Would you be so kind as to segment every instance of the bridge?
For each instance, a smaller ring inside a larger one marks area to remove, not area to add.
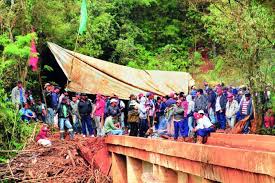
[[[111,156],[111,173],[114,183],[138,183],[143,182],[150,183],[154,182],[169,183],[207,183],[214,182],[237,183],[275,183],[275,137],[259,135],[243,135],[223,134],[213,133],[209,138],[207,144],[198,144],[183,142],[177,142],[168,140],[150,139],[126,136],[109,136],[106,138],[107,148]]]

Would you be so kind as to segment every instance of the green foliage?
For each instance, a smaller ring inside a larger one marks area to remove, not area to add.
[[[2,72],[6,74],[0,74],[0,78],[3,82],[2,81],[2,86],[6,89],[10,90],[11,88],[17,80],[21,80],[24,82],[27,77],[27,76],[28,68],[27,69],[28,63],[28,59],[30,55],[30,43],[32,39],[32,38],[36,39],[36,35],[35,33],[31,33],[26,35],[15,36],[14,41],[9,38],[7,34],[4,34],[0,35],[0,45],[4,48],[2,53],[0,52],[1,59],[0,60],[0,66],[3,71]],[[28,77],[30,77],[33,75],[29,75]]]
[[[50,72],[54,71],[54,70],[51,66],[47,65],[44,65],[43,69]]]
[[[259,129],[257,133],[263,135],[270,135],[275,136],[275,129],[271,128],[263,128]]]
[[[189,48],[195,46],[197,41],[206,42],[205,32],[199,31],[198,30],[204,29],[200,19],[201,15],[195,11],[189,9],[188,4],[177,0],[168,1],[150,0],[136,0],[126,1],[116,0],[112,1],[104,0],[96,0],[88,3],[88,19],[87,32],[83,35],[79,36],[77,42],[76,51],[85,54],[120,64],[142,69],[177,70],[185,71],[194,66],[193,59],[193,53]],[[70,0],[65,3],[57,0],[49,1],[35,0],[32,8],[40,11],[33,11],[32,16],[33,23],[38,33],[43,33],[47,38],[42,41],[52,41],[72,50],[75,50],[75,42],[77,35],[80,7],[81,0]]]
[[[0,92],[0,150],[19,150],[23,148],[24,144],[31,135],[33,131],[34,127],[35,124],[33,124],[29,125],[20,121],[20,118],[14,106],[11,102],[7,100],[8,97],[4,90],[1,87]],[[0,153],[0,161],[3,161],[13,155],[12,153]]]
[[[229,71],[233,71],[238,74],[232,78],[242,77],[249,87],[253,97],[253,102],[256,112],[255,117],[257,121],[257,126],[260,127],[262,122],[261,118],[265,108],[265,104],[255,96],[259,95],[268,85],[273,84],[272,89],[274,89],[274,70],[271,68],[273,63],[272,56],[274,44],[274,40],[272,40],[274,29],[274,24],[275,16],[271,9],[268,8],[264,5],[255,0],[245,0],[240,3],[239,1],[234,1],[230,3],[223,1],[211,4],[209,8],[210,13],[202,17],[208,32],[213,40],[217,43],[222,46],[223,50],[221,54],[226,61],[223,64],[223,68]]]

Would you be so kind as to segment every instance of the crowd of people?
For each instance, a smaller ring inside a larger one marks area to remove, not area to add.
[[[20,110],[21,119],[26,122],[35,121],[41,121],[46,124],[58,126],[60,133],[60,137],[63,141],[65,137],[65,131],[67,130],[70,139],[73,139],[75,134],[80,134],[84,137],[89,137],[110,135],[122,135],[127,134],[131,136],[148,137],[156,138],[166,136],[181,141],[187,141],[190,136],[197,136],[197,143],[202,143],[206,141],[207,136],[218,129],[222,131],[228,128],[233,128],[236,123],[242,119],[248,118],[242,132],[246,134],[250,132],[251,124],[253,117],[253,106],[251,94],[247,88],[242,88],[226,87],[220,84],[212,88],[205,81],[203,89],[197,89],[193,85],[188,93],[181,92],[177,93],[173,92],[166,96],[158,96],[151,92],[145,93],[141,93],[137,95],[131,94],[128,100],[120,100],[118,95],[108,96],[104,96],[98,93],[94,101],[89,98],[85,93],[69,93],[66,89],[61,92],[61,88],[50,83],[44,85],[43,97],[34,100],[30,91],[25,91],[22,85],[22,82],[18,81],[17,85],[12,91],[12,101]],[[264,124],[266,128],[274,127],[274,116],[272,113],[273,118],[269,118]],[[42,135],[48,129],[43,125]],[[270,100],[270,94],[266,93],[266,100]]]

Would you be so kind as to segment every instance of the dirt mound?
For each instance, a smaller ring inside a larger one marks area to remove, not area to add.
[[[0,167],[0,176],[1,180],[4,180],[20,182],[64,182],[68,183],[73,182],[111,182],[111,178],[104,174],[95,166],[84,158],[82,153],[79,147],[87,147],[89,150],[91,156],[101,149],[107,146],[106,145],[103,138],[99,139],[95,138],[83,138],[80,136],[76,136],[74,141],[67,140],[63,141],[59,140],[59,136],[54,134],[51,139],[52,143],[52,147],[44,148],[34,142],[30,143],[25,150],[19,153],[18,156],[11,160],[9,164]]]

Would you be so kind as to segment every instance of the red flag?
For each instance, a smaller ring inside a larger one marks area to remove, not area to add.
[[[38,51],[37,53],[34,37],[31,42],[31,46],[30,50],[31,49],[29,61],[29,66],[33,67],[32,68],[32,71],[37,71],[38,67]]]

